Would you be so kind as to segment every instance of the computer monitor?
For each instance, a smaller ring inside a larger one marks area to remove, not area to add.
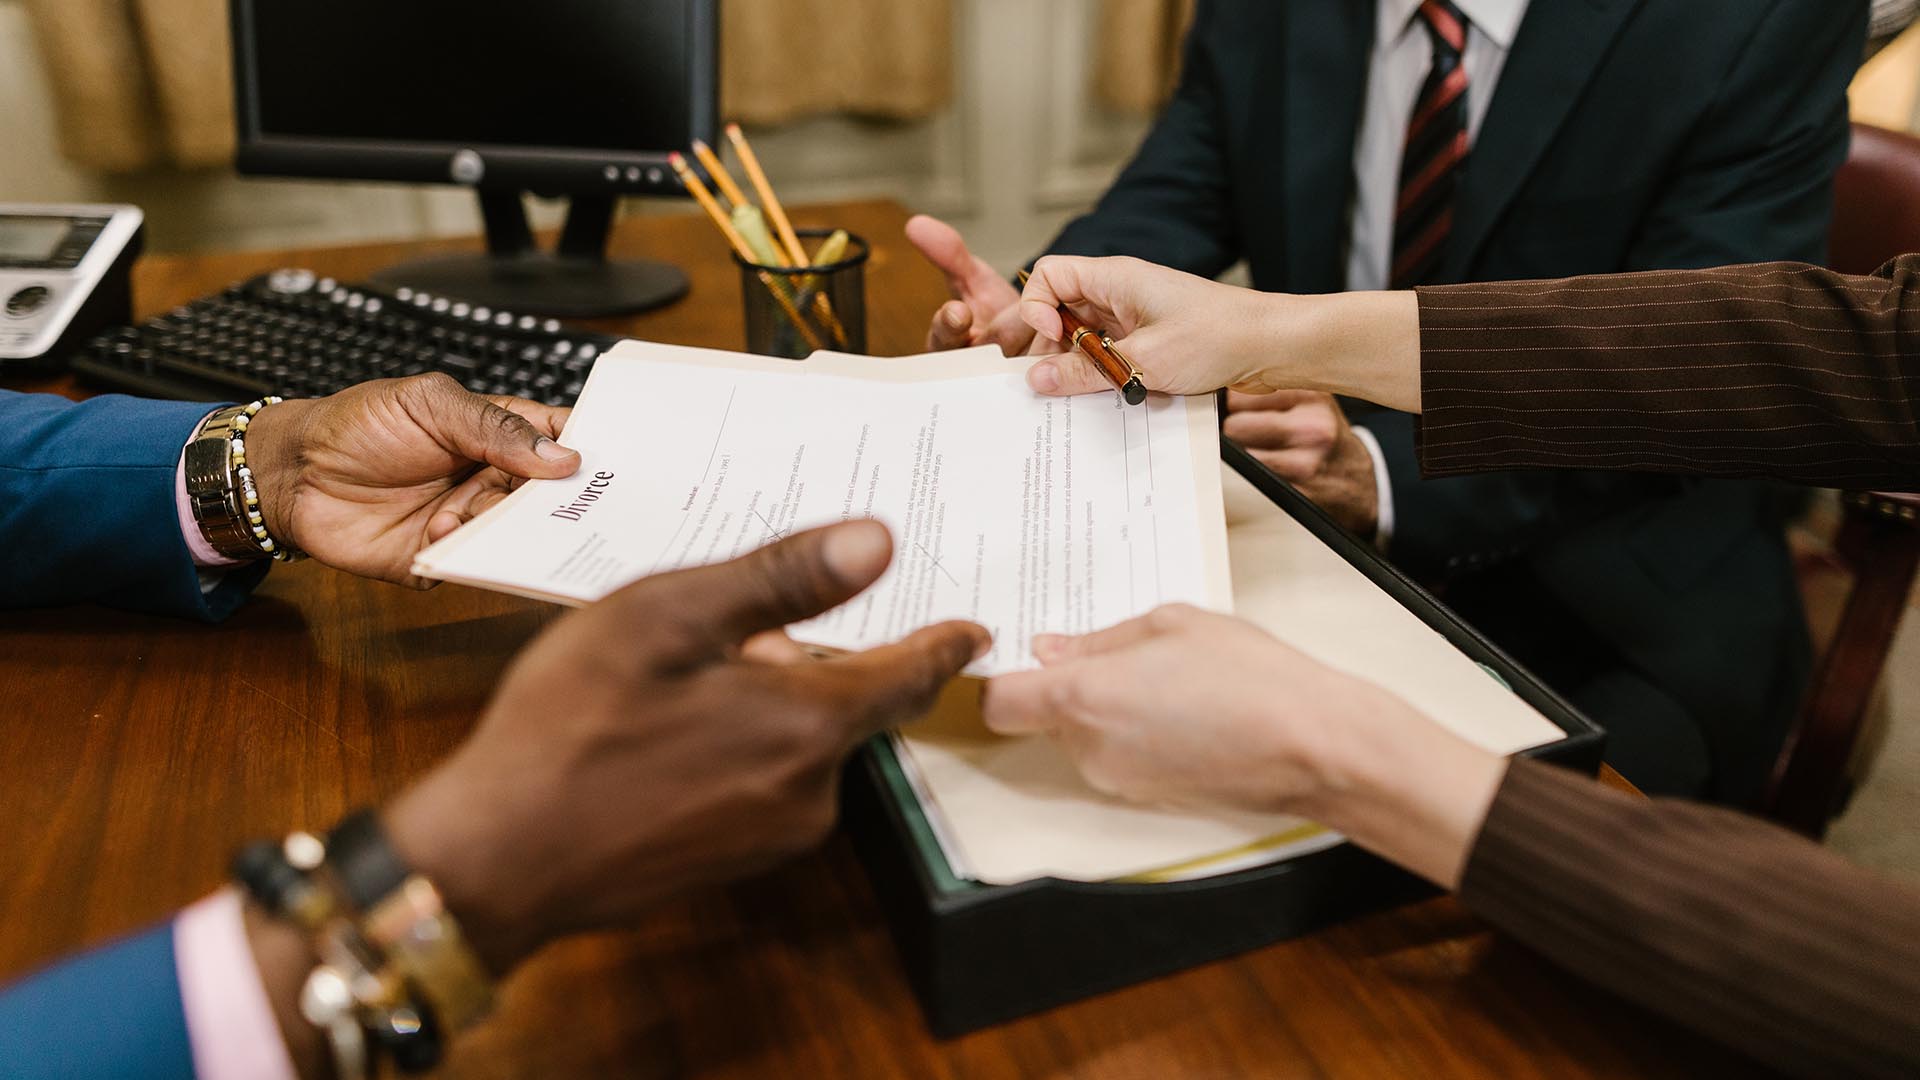
[[[456,184],[476,189],[486,223],[488,254],[437,258],[394,267],[375,277],[385,283],[541,314],[587,316],[637,311],[672,301],[686,292],[686,277],[674,267],[654,262],[608,262],[605,251],[617,197],[636,194],[685,194],[666,159],[698,137],[712,142],[716,122],[717,0],[232,0],[239,169],[246,174]],[[521,194],[527,192],[572,200],[559,248],[550,255],[535,248]]]

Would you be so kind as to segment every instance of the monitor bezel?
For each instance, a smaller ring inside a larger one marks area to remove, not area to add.
[[[669,154],[685,147],[643,152],[528,145],[363,139],[334,139],[272,135],[261,130],[256,56],[252,31],[255,0],[230,0],[236,128],[236,167],[243,175],[437,184],[530,191],[543,196],[658,194],[685,194],[668,161]],[[688,5],[690,129],[694,137],[713,143],[718,128],[718,0],[681,0]],[[477,179],[472,174],[473,157],[477,156],[481,169]]]

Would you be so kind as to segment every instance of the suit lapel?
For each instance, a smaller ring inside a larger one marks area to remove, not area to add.
[[[1353,186],[1353,156],[1374,32],[1376,5],[1368,0],[1273,0],[1284,12],[1283,90],[1278,96],[1284,103],[1284,131],[1248,132],[1256,144],[1265,140],[1284,156],[1287,289],[1307,293],[1339,291],[1344,286],[1345,274],[1342,258]]]
[[[1462,280],[1499,219],[1541,159],[1639,0],[1532,0],[1501,73],[1495,95],[1472,152],[1456,206],[1456,222],[1441,280]]]

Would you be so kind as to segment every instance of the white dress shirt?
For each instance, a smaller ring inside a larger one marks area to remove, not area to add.
[[[1375,43],[1371,55],[1364,110],[1355,143],[1354,172],[1356,182],[1350,216],[1347,285],[1348,290],[1378,290],[1388,287],[1402,154],[1407,130],[1433,60],[1433,42],[1424,21],[1416,17],[1421,0],[1379,0]],[[1528,0],[1452,0],[1470,24],[1461,62],[1468,74],[1467,109],[1470,141],[1476,140],[1510,49],[1528,5]],[[1354,430],[1372,457],[1378,495],[1379,523],[1376,542],[1384,549],[1390,539],[1394,522],[1390,479],[1378,442],[1363,427]]]

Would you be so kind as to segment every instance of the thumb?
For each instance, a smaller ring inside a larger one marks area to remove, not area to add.
[[[808,619],[851,599],[880,577],[892,560],[892,540],[885,526],[873,521],[855,521],[799,533],[732,561],[660,575],[629,585],[598,604],[638,636],[648,663],[663,669],[693,667],[725,656],[754,635]]]
[[[486,398],[466,390],[448,376],[421,376],[415,392],[426,397],[426,414],[433,420],[429,432],[450,449],[467,459],[491,465],[514,476],[528,478],[562,478],[573,474],[580,465],[579,455],[554,441],[523,416]]]
[[[848,727],[845,733],[849,747],[889,727],[893,727],[928,711],[947,683],[988,650],[993,642],[986,628],[966,621],[950,621],[922,629],[897,642],[814,665],[810,677],[835,680],[846,686]]]

